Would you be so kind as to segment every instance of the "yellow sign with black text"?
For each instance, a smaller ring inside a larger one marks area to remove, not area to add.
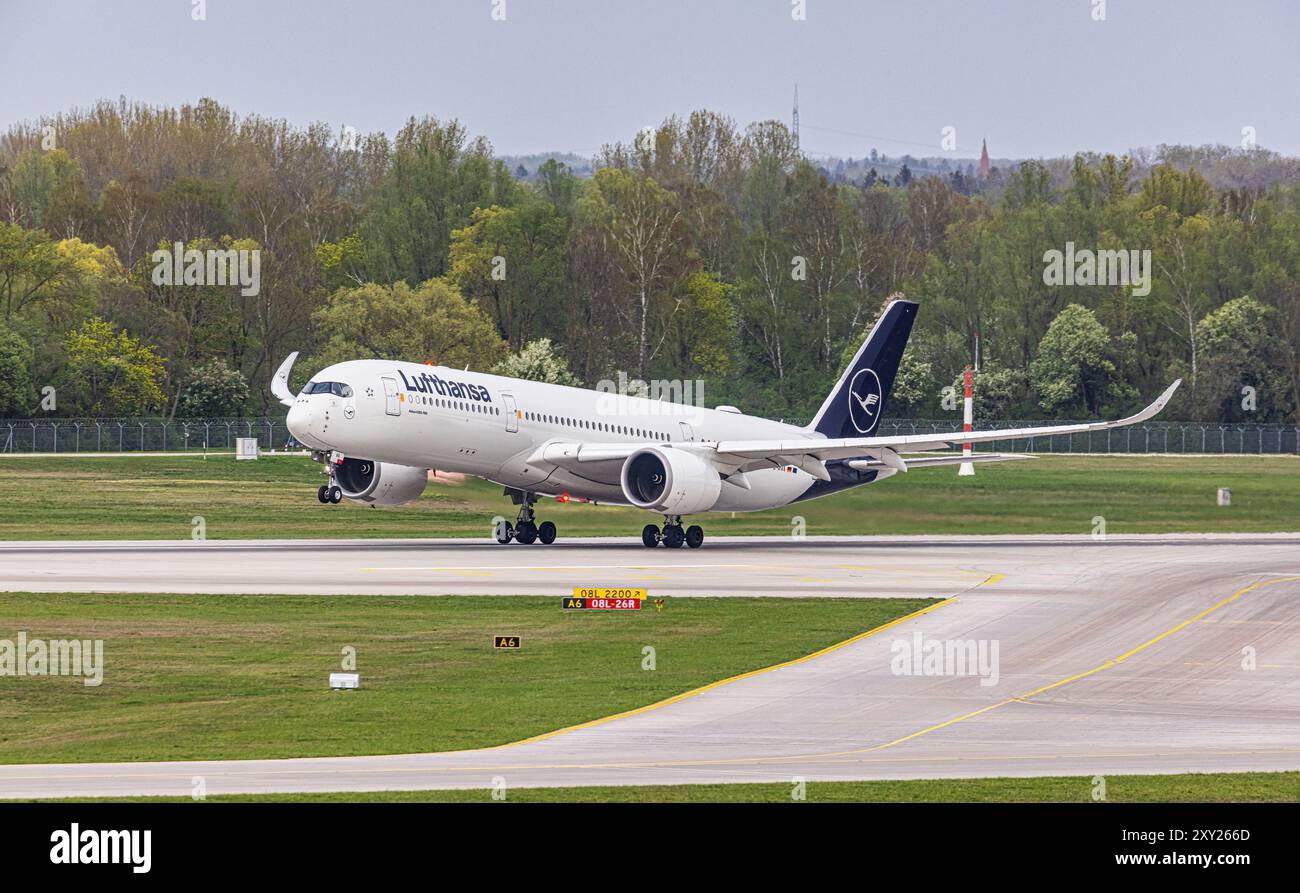
[[[624,588],[607,588],[588,587],[574,589],[573,597],[565,597],[562,604],[565,609],[592,610],[639,610],[646,597],[646,589]]]
[[[646,599],[647,589],[627,588],[580,587],[573,590],[573,597],[578,598],[621,598]]]

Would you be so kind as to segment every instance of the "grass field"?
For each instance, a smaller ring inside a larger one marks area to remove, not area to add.
[[[557,597],[447,597],[433,598],[24,594],[0,595],[0,637],[104,639],[104,682],[97,688],[70,677],[0,677],[0,763],[299,757],[437,751],[497,745],[651,703],[728,676],[802,656],[933,603],[927,599],[669,599],[662,611],[564,612]],[[326,685],[346,646],[354,646],[362,690],[332,693]],[[522,651],[496,653],[491,646],[495,634],[523,636]],[[655,648],[655,670],[642,670],[644,646]]]
[[[1095,516],[1104,516],[1108,533],[1165,532],[1283,531],[1300,529],[1300,457],[1045,456],[1037,460],[978,466],[974,478],[957,478],[955,468],[919,469],[854,491],[766,512],[710,515],[702,521],[709,534],[789,534],[794,516],[804,517],[808,534],[910,534],[1089,533]],[[307,537],[488,537],[493,516],[516,514],[499,487],[480,481],[430,484],[423,497],[411,506],[371,508],[349,502],[324,507],[315,500],[321,467],[301,456],[278,456],[240,462],[225,454],[209,456],[93,458],[48,457],[14,458],[0,466],[0,539],[189,539],[194,516],[203,516],[208,538]],[[562,536],[624,534],[634,540],[650,515],[632,509],[542,501],[541,518],[555,520]],[[1214,502],[1217,487],[1232,488],[1233,506],[1219,509]]]
[[[977,803],[1025,802],[1093,803],[1093,776],[1081,777],[992,778],[984,779],[847,782],[808,782],[803,794],[808,803],[867,802],[898,803],[926,802]],[[1106,776],[1106,803],[1300,802],[1300,772],[1279,773],[1220,773],[1210,774]],[[507,789],[505,802],[538,803],[792,803],[793,784],[755,784]],[[477,803],[493,802],[489,789],[475,790],[231,796],[209,796],[208,802],[298,802]],[[189,802],[189,798],[134,798],[143,801]]]

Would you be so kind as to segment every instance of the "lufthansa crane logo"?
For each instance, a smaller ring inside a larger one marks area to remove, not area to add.
[[[878,424],[882,400],[882,390],[879,378],[871,368],[864,368],[857,373],[852,380],[849,390],[849,414],[855,428],[862,434],[869,434]]]

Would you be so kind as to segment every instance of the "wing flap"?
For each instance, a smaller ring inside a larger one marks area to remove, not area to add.
[[[911,469],[959,464],[963,462],[984,463],[1033,459],[1035,456],[1020,454],[981,453],[966,457],[959,454],[948,454],[936,456],[907,456],[901,457],[907,469]],[[848,461],[847,466],[856,470],[871,470],[889,467],[885,462],[873,459],[857,459]]]

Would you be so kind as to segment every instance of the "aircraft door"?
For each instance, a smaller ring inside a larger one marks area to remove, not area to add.
[[[396,416],[400,415],[401,409],[401,402],[398,391],[396,380],[390,377],[384,376],[382,380],[385,397],[385,409],[387,415]]]
[[[503,393],[502,396],[506,418],[506,428],[507,432],[518,432],[518,425],[519,415],[516,402],[512,395]]]

